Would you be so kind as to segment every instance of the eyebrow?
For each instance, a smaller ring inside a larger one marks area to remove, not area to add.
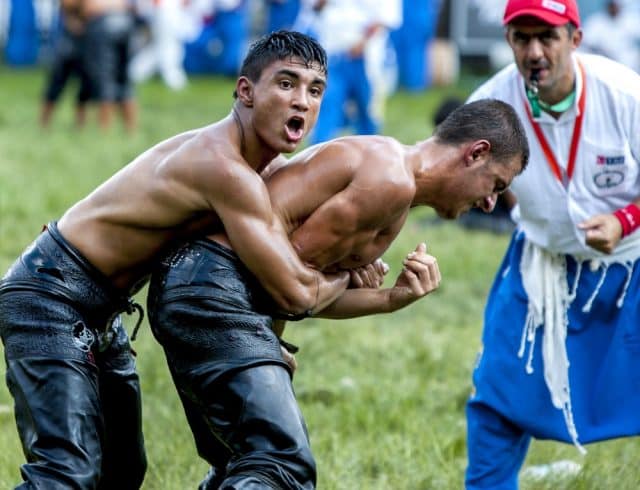
[[[532,38],[537,38],[553,36],[556,32],[553,27],[545,30],[532,33],[529,33],[516,29],[512,31],[514,37],[518,37],[519,38],[528,40]]]
[[[300,80],[300,75],[296,72],[285,68],[285,69],[278,70],[276,73],[276,77],[279,76],[283,75],[288,76],[297,80]],[[323,78],[317,77],[312,81],[312,84],[323,85],[321,86],[326,86],[326,82]]]

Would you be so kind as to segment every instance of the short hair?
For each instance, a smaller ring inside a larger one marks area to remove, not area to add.
[[[496,161],[504,161],[509,160],[515,156],[521,155],[522,171],[526,168],[529,158],[529,146],[524,128],[518,116],[512,106],[504,102],[494,99],[482,99],[462,105],[455,109],[435,128],[434,136],[444,144],[455,145],[479,139],[486,139],[491,144],[491,153]]]
[[[454,110],[463,104],[465,104],[463,100],[455,96],[451,96],[443,100],[437,108],[435,113],[433,117],[433,122],[434,126],[436,126],[445,120],[448,115]]]
[[[265,68],[275,61],[295,57],[300,58],[308,69],[316,63],[320,71],[326,75],[328,71],[327,64],[327,56],[325,50],[315,39],[296,31],[278,30],[265,35],[251,44],[240,69],[239,76],[245,76],[253,82],[257,82]],[[233,97],[237,97],[235,91]]]

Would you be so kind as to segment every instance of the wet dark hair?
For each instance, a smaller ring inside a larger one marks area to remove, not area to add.
[[[494,99],[482,99],[459,106],[452,111],[435,129],[434,136],[444,144],[456,145],[470,141],[485,139],[490,142],[493,159],[498,162],[502,162],[510,160],[517,155],[521,155],[522,171],[526,168],[529,158],[529,146],[525,131],[519,118],[514,109],[507,103]]]
[[[296,31],[279,30],[263,36],[251,44],[241,67],[239,75],[245,76],[253,82],[257,82],[265,68],[275,61],[287,59],[294,57],[301,59],[307,68],[317,65],[321,73],[327,74],[327,56],[323,47],[315,39]],[[234,99],[238,95],[234,91]]]

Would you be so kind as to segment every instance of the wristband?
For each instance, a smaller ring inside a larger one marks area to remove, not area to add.
[[[617,210],[613,214],[619,221],[622,227],[622,238],[626,237],[640,227],[640,207],[632,203],[625,207]]]

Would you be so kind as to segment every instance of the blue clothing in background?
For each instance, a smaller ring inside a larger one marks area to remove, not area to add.
[[[184,69],[190,73],[206,73],[237,76],[245,52],[248,39],[249,13],[247,2],[242,2],[238,8],[227,11],[217,11],[213,19],[205,25],[200,34],[194,41],[185,45]]]
[[[34,2],[26,0],[11,0],[11,7],[9,21],[8,37],[5,49],[5,60],[7,64],[17,66],[26,66],[35,64],[38,58],[39,44],[39,35],[37,29]]]
[[[469,464],[466,477],[466,489],[485,488],[517,489],[518,472],[524,460],[531,437],[572,442],[562,412],[553,406],[548,388],[543,377],[542,344],[542,329],[537,329],[532,361],[533,375],[526,372],[528,345],[522,358],[518,356],[527,314],[528,299],[523,287],[520,267],[525,235],[516,231],[489,295],[484,320],[483,348],[473,375],[474,391],[467,405]],[[568,310],[568,332],[566,340],[573,416],[580,444],[640,433],[640,324],[640,298],[634,292],[640,290],[640,266],[636,260],[630,277],[626,267],[618,263],[609,264],[608,270],[589,261],[582,264],[574,298]],[[573,286],[578,264],[567,254],[567,284]],[[593,299],[589,312],[582,310]]]
[[[300,10],[300,0],[269,0],[267,3],[267,22],[266,31],[267,33],[276,31],[282,29],[291,29],[295,22]]]
[[[393,31],[390,36],[397,55],[398,73],[398,82],[401,87],[411,91],[418,91],[423,90],[431,85],[431,68],[429,62],[428,47],[435,34],[440,4],[440,0],[403,0],[403,25],[398,29]]]

